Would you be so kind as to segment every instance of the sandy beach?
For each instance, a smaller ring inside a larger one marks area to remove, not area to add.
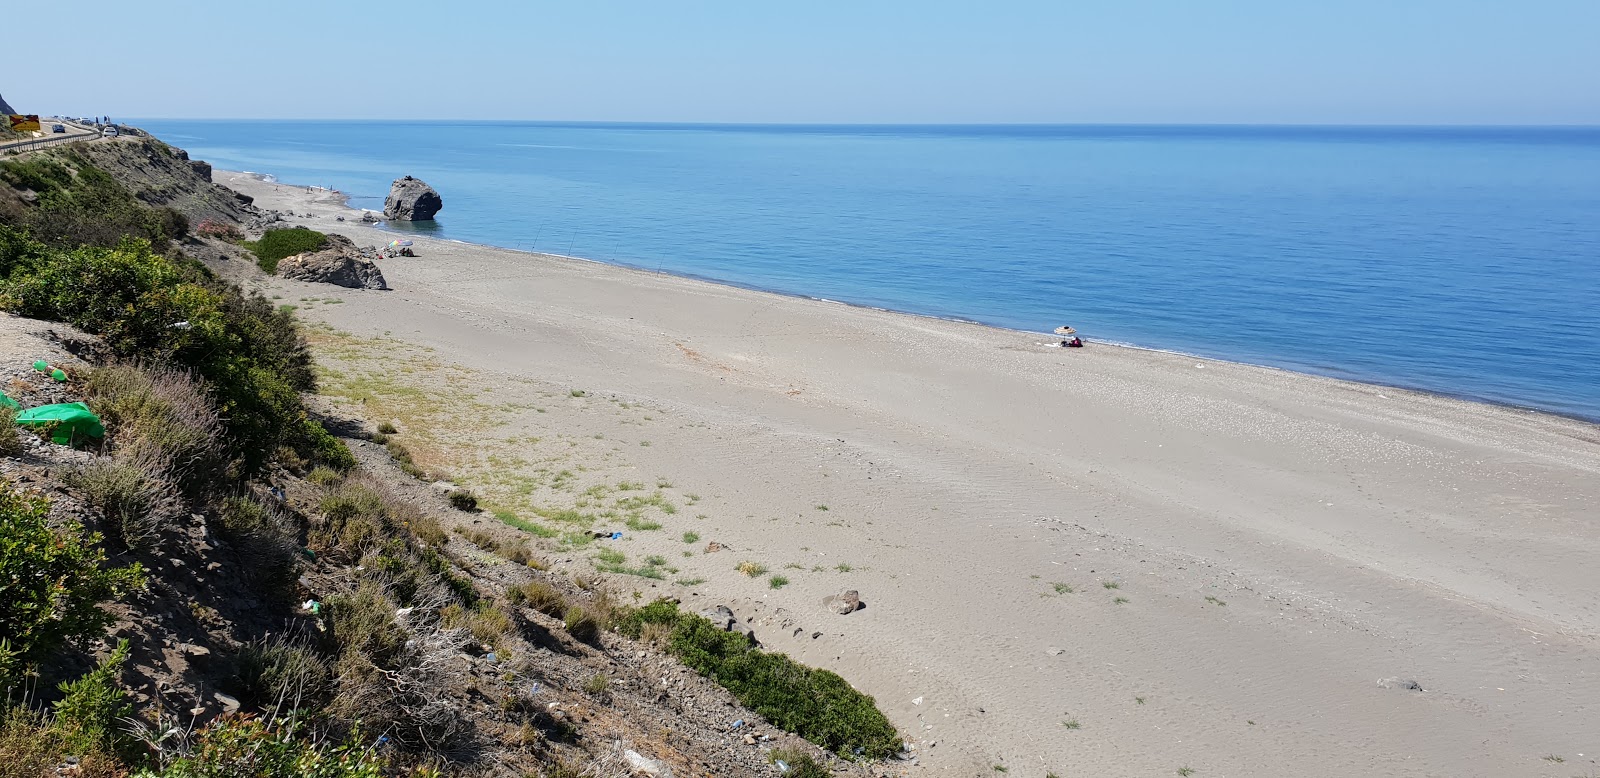
[[[563,515],[587,513],[625,538],[578,547],[542,540],[561,569],[589,572],[602,549],[672,572],[661,579],[613,574],[617,589],[734,608],[769,648],[835,671],[876,698],[918,754],[907,775],[1163,776],[1188,767],[1198,776],[1567,776],[1600,773],[1600,427],[1554,416],[1187,356],[1097,345],[1067,350],[1038,335],[799,299],[587,262],[407,235],[419,256],[380,262],[392,292],[361,291],[260,277],[250,283],[313,323],[328,397],[372,421],[394,420],[424,466],[446,472],[484,497],[484,506],[560,529]],[[361,223],[337,195],[217,170],[216,180],[309,227],[379,246],[396,235]],[[822,597],[857,589],[867,607],[845,617],[824,609]],[[734,569],[748,560],[769,570],[755,579]],[[624,527],[630,508],[647,518]]]

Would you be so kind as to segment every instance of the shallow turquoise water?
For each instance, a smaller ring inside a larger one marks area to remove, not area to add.
[[[1600,419],[1600,128],[833,127],[145,120],[138,124],[220,167],[269,173],[286,182],[331,186],[354,195],[352,205],[379,208],[392,178],[411,173],[436,186],[446,201],[435,231],[446,238],[570,254],[789,293],[1039,331],[1070,322],[1088,337],[1422,389]]]

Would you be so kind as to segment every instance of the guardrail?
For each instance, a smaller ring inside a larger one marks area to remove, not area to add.
[[[51,134],[43,137],[0,143],[0,154],[17,154],[37,150],[64,143],[92,140],[102,137],[96,132],[83,132],[73,133],[69,132],[65,134]]]

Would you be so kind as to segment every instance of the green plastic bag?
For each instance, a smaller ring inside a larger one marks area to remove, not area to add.
[[[17,401],[1,392],[0,393],[0,407],[7,407],[19,411],[21,410],[21,406]]]
[[[100,418],[81,402],[41,406],[23,411],[17,416],[16,423],[30,427],[46,427],[54,425],[51,434],[52,441],[61,445],[69,445],[75,440],[87,438],[98,439],[103,438],[105,430]]]

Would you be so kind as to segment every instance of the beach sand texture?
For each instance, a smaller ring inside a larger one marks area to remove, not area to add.
[[[629,564],[657,555],[678,572],[660,581],[619,574],[620,589],[681,597],[692,607],[730,604],[769,648],[835,671],[873,696],[916,748],[918,775],[1143,776],[1193,769],[1196,776],[1572,776],[1600,771],[1600,429],[1578,421],[1374,386],[1128,348],[1059,349],[1043,336],[797,299],[597,264],[411,236],[420,257],[382,261],[392,292],[357,291],[271,279],[260,286],[301,307],[307,321],[329,325],[317,338],[331,393],[372,413],[411,414],[401,436],[496,504],[524,515],[535,507],[601,509],[629,493],[661,495],[647,515],[661,530],[622,529]],[[293,221],[376,245],[395,236],[349,219],[339,197],[219,171],[216,179],[267,206],[310,215]],[[856,588],[867,607],[846,617],[826,611],[821,598]],[[791,581],[780,589],[733,570],[748,559]],[[572,570],[590,569],[594,546],[551,553]],[[733,550],[703,553],[712,539]]]

